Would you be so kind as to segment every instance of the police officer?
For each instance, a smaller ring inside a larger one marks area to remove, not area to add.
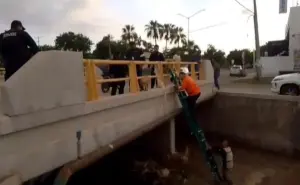
[[[143,55],[143,51],[139,48],[137,48],[135,43],[134,42],[130,42],[129,44],[130,48],[127,51],[125,57],[126,60],[141,61],[145,61],[145,58],[141,55]],[[136,65],[137,76],[139,77],[142,76],[142,66],[140,65]],[[138,82],[141,92],[143,89],[140,78],[138,81]]]
[[[11,29],[1,34],[0,35],[0,54],[3,60],[4,66],[6,71],[5,74],[5,81],[7,80],[18,70],[34,55],[39,51],[39,49],[37,45],[30,35],[25,31],[25,29],[20,21],[16,20],[14,20],[11,24]]]
[[[151,54],[149,58],[149,61],[165,61],[164,55],[160,52],[159,51],[159,46],[157,45],[154,46],[154,50]],[[155,84],[157,87],[157,80],[156,78],[152,78],[151,81],[151,88],[154,88]],[[156,75],[155,72],[155,67],[153,64],[151,67],[151,75]]]
[[[128,65],[124,64],[125,65],[110,65],[109,68],[109,72],[111,77],[114,78],[125,78],[128,73]],[[111,88],[112,86],[111,94],[112,96],[116,95],[118,89],[119,93],[120,94],[124,94],[125,81],[120,81],[118,82],[111,82]],[[116,52],[114,55],[113,60],[123,60],[123,58],[120,52]]]

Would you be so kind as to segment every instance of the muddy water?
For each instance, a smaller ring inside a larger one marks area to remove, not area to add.
[[[300,160],[288,158],[267,152],[258,150],[251,148],[243,147],[239,144],[233,143],[232,147],[234,154],[234,168],[232,172],[232,179],[235,185],[241,185],[300,185]],[[191,152],[190,161],[187,167],[190,175],[188,184],[192,185],[199,184],[199,182],[208,182],[210,179],[210,175],[207,170],[205,165],[202,160],[202,154],[200,153],[196,144],[191,145]]]
[[[183,184],[183,179],[186,178],[185,185],[200,185],[211,184],[211,176],[205,163],[204,163],[202,155],[197,144],[192,136],[188,136],[177,141],[177,148],[179,152],[183,152],[187,145],[190,151],[188,163],[184,164],[179,160],[174,158],[167,160],[163,160],[146,147],[148,146],[143,139],[138,139],[126,146],[107,156],[92,166],[77,173],[72,177],[68,184],[71,185],[83,184],[88,185],[144,185],[161,182],[167,185],[175,185]],[[256,149],[245,147],[241,144],[238,144],[231,141],[232,148],[234,153],[235,162],[235,166],[232,173],[232,177],[234,184],[239,185],[300,185],[300,161],[298,160],[262,151]],[[148,161],[151,160],[156,161],[156,165],[158,169],[167,169],[171,172],[168,178],[160,178],[154,174],[150,174],[145,177],[141,175],[142,169],[136,167],[134,161]]]

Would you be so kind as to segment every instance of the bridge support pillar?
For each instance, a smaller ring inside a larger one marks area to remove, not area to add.
[[[176,131],[175,133],[175,118],[172,118],[170,121],[169,125],[170,127],[170,152],[171,154],[175,154],[176,152],[176,144],[175,140],[176,142],[175,137],[176,139],[175,135]]]
[[[168,157],[169,154],[173,154],[176,153],[176,146],[175,139],[176,135],[175,126],[175,118],[173,118],[163,123],[159,126],[150,132],[146,133],[143,138],[148,150],[152,153],[152,155],[157,157],[159,158],[164,157],[162,158]]]

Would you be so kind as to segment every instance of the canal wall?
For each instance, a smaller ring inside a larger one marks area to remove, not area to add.
[[[300,110],[299,97],[295,97],[271,95],[254,95],[234,93],[218,93],[213,99],[203,103],[197,108],[198,120],[206,132],[212,133],[230,138],[236,141],[240,141],[247,145],[257,147],[262,149],[290,155],[294,155],[300,151]]]

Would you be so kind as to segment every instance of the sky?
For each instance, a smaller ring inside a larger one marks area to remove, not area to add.
[[[246,48],[254,49],[254,37],[253,18],[238,4],[233,0],[143,0],[42,0],[0,0],[0,32],[8,29],[12,20],[16,19],[21,21],[29,34],[41,45],[46,44],[53,45],[55,37],[61,33],[69,31],[86,34],[95,44],[104,36],[111,33],[116,40],[120,38],[122,27],[127,24],[134,25],[137,33],[147,40],[144,30],[144,26],[151,20],[156,20],[161,23],[171,23],[184,28],[187,35],[187,20],[177,14],[180,13],[188,17],[201,9],[205,10],[190,19],[190,40],[193,40],[200,46],[201,50],[205,50],[208,44],[213,44],[216,48],[221,49],[228,53],[230,50]],[[260,41],[261,45],[271,40],[278,40],[284,38],[288,14],[279,14],[279,0],[257,0],[259,27]],[[238,0],[248,8],[253,10],[253,0]],[[297,0],[288,0],[289,7],[296,5]],[[165,46],[165,41],[160,42],[161,48]],[[203,29],[212,25],[220,25],[207,29]],[[198,29],[202,29],[201,31],[194,31]]]

